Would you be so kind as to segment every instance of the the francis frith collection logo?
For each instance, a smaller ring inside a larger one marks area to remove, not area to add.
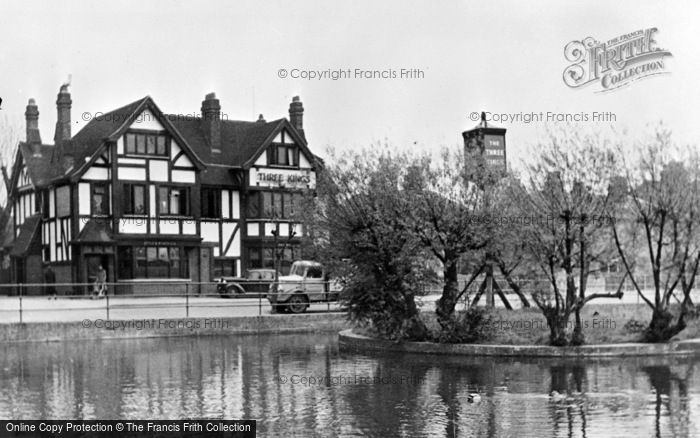
[[[670,51],[658,47],[655,37],[658,28],[650,28],[621,35],[604,42],[600,42],[591,37],[580,40],[572,41],[565,46],[565,54],[566,60],[572,63],[564,70],[563,79],[566,85],[572,88],[578,88],[593,84],[599,84],[600,88],[597,92],[605,92],[618,89],[640,79],[655,75],[668,73],[664,58],[673,56]]]

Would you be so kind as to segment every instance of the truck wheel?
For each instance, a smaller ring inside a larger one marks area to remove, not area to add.
[[[287,303],[287,308],[289,312],[297,314],[305,312],[308,307],[308,298],[304,295],[296,294],[291,297]]]

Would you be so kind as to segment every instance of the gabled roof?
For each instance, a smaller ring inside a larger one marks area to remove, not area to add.
[[[249,167],[249,162],[254,162],[262,152],[265,147],[271,142],[284,125],[285,119],[279,119],[269,123],[257,124],[248,131],[244,144],[240,146],[241,156],[241,166],[245,167]]]
[[[19,235],[15,241],[10,254],[17,257],[24,257],[30,249],[32,244],[38,237],[39,226],[41,222],[41,215],[36,214],[26,218],[24,222],[20,227]]]
[[[178,130],[188,141],[194,151],[206,165],[206,170],[200,175],[203,184],[219,184],[232,179],[231,170],[249,168],[263,152],[281,130],[286,128],[290,133],[299,147],[307,154],[310,159],[315,161],[316,157],[309,151],[305,141],[285,118],[268,122],[258,121],[254,122],[230,120],[221,120],[221,152],[212,152],[210,144],[205,135],[201,119],[184,119],[173,116],[165,116],[172,118],[172,122]]]
[[[221,164],[241,168],[281,124],[285,119],[280,119],[270,122],[255,122],[228,120],[221,120],[221,152],[212,152],[210,144],[205,135],[201,119],[174,119],[173,123],[177,128],[188,140],[199,157],[207,164]]]
[[[317,162],[317,157],[308,150],[305,138],[296,131],[287,119],[281,118],[270,122],[254,121],[221,120],[221,152],[213,152],[204,130],[202,119],[163,114],[151,98],[147,96],[94,118],[68,141],[61,142],[57,145],[31,145],[24,142],[20,144],[11,179],[14,188],[19,177],[20,159],[26,164],[30,179],[37,188],[55,183],[64,178],[78,179],[101,154],[108,141],[117,141],[143,111],[148,109],[181,146],[193,163],[200,171],[202,184],[221,184],[234,183],[236,177],[232,171],[249,168],[282,129],[287,129],[297,144],[312,162]],[[72,162],[65,160],[67,156],[72,157]],[[34,154],[37,147],[41,154]]]
[[[271,123],[276,125],[268,131],[261,130],[254,133],[254,136],[249,143],[249,147],[247,159],[243,164],[244,169],[252,166],[257,159],[278,134],[284,129],[292,136],[296,144],[309,159],[312,164],[317,158],[308,148],[305,138],[299,134],[297,130],[285,119],[281,119]]]
[[[248,130],[255,126],[255,122],[227,120],[221,120],[221,153],[215,153],[211,152],[211,147],[205,135],[202,119],[184,119],[171,114],[165,117],[171,117],[173,124],[183,136],[187,138],[196,153],[203,162],[223,164],[231,166],[240,166],[240,159],[237,148],[243,141],[247,134]]]
[[[74,178],[79,176],[97,159],[105,141],[117,141],[145,110],[149,110],[159,122],[177,142],[193,163],[200,170],[204,169],[204,164],[199,157],[193,150],[187,138],[182,135],[169,119],[157,106],[149,95],[142,99],[105,114],[98,118],[93,118],[70,142],[76,158],[76,165],[80,165],[76,170]]]
[[[146,102],[150,98],[148,96],[128,104],[122,107],[101,115],[100,117],[93,117],[88,124],[72,137],[65,152],[70,153],[75,157],[75,162],[80,164],[84,163],[86,157],[92,157],[105,140],[123,127],[127,120],[134,115],[138,116],[140,113],[139,109],[145,106]]]
[[[24,165],[31,183],[36,187],[40,187],[47,184],[51,181],[62,176],[61,172],[62,168],[55,162],[55,149],[53,145],[39,144],[31,145],[25,142],[20,142],[18,146],[17,153],[10,178],[11,185],[8,189],[8,193],[13,194],[18,185],[22,167]]]
[[[63,178],[72,176],[78,173],[86,162],[97,156],[106,138],[120,128],[125,121],[144,104],[148,98],[144,98],[93,119],[70,140],[61,142],[57,145],[20,143],[11,176],[12,189],[16,188],[22,164],[26,166],[29,177],[35,187],[42,187],[54,183]],[[72,167],[62,159],[66,156],[71,156],[73,163]]]

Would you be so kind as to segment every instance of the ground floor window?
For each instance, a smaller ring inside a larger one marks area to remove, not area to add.
[[[167,278],[189,278],[189,263],[186,248],[177,246],[120,246],[118,254],[119,261],[118,266],[120,279],[135,279],[144,278],[148,279]]]
[[[214,259],[213,268],[213,278],[226,277],[237,277],[236,259],[232,259],[228,258],[224,259],[218,258]]]
[[[281,275],[288,275],[292,262],[301,259],[301,247],[297,244],[279,245],[276,250],[274,246],[270,244],[264,244],[262,245],[250,245],[248,248],[248,269],[258,269],[262,268],[269,269],[275,269],[275,263],[279,260],[279,267]]]

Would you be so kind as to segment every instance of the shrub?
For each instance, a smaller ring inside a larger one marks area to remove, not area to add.
[[[486,340],[490,337],[490,329],[492,317],[487,309],[482,307],[471,307],[464,312],[457,312],[447,325],[441,328],[435,340],[441,343],[474,343]]]
[[[635,334],[644,332],[646,329],[647,325],[644,323],[635,319],[630,319],[624,326],[624,328],[625,332]]]
[[[344,288],[341,299],[347,309],[350,320],[362,326],[370,326],[380,337],[397,341],[404,340],[421,341],[427,339],[427,330],[416,307],[413,294],[408,290],[397,291],[398,287],[382,287],[377,285],[378,281],[372,276],[356,275]]]

